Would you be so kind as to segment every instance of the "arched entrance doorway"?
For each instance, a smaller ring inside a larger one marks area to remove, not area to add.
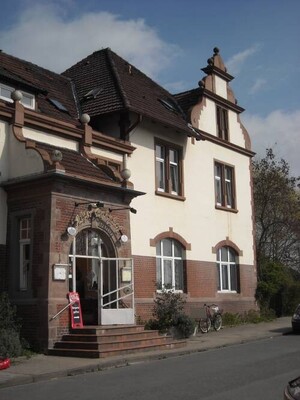
[[[69,287],[70,291],[78,292],[81,300],[83,319],[84,325],[134,324],[134,298],[133,275],[133,266],[132,259],[117,258],[116,249],[108,235],[105,232],[98,229],[87,228],[78,233],[74,238],[70,250],[70,260],[71,266],[69,278]]]

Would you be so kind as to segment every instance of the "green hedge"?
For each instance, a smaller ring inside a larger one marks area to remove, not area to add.
[[[23,354],[25,347],[25,343],[21,340],[20,335],[20,329],[21,325],[16,315],[16,308],[12,306],[9,300],[7,293],[3,292],[5,293],[0,294],[0,357],[17,357]]]
[[[232,313],[226,312],[222,315],[223,323],[224,326],[236,326],[244,324],[255,323],[265,322],[273,320],[276,318],[275,312],[272,310],[259,310],[261,311],[253,310],[249,310],[249,311],[242,313]]]

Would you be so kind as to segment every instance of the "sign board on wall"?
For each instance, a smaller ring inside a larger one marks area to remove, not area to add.
[[[67,278],[67,267],[70,265],[66,264],[54,264],[53,267],[53,280],[58,281],[65,281]]]
[[[74,328],[83,327],[83,323],[82,316],[80,301],[79,294],[76,292],[69,292],[68,294],[70,305],[71,320],[71,324],[72,328]]]

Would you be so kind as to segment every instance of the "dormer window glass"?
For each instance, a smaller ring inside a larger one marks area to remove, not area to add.
[[[15,88],[0,83],[0,99],[12,103],[13,101],[11,97],[11,95],[15,90]],[[21,92],[23,96],[21,102],[22,105],[27,108],[31,109],[35,109],[35,96],[32,94],[25,92],[22,89]]]
[[[21,101],[21,104],[25,107],[31,109],[35,109],[35,96],[31,94],[27,93],[23,91],[22,90],[23,97]]]
[[[7,101],[12,102],[14,101],[11,99],[11,95],[14,90],[15,89],[1,84],[0,87],[0,98]]]
[[[228,110],[223,108],[219,106],[216,106],[217,129],[217,133],[219,138],[228,141],[229,139],[229,134],[228,115]]]

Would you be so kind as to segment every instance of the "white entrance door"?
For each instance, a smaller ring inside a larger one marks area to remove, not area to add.
[[[102,325],[125,324],[135,324],[134,309],[134,296],[133,273],[133,259],[115,258],[100,258],[99,275],[99,279],[98,281],[102,283],[98,287],[98,298],[99,302],[98,319],[98,323]]]
[[[90,325],[97,323],[101,325],[122,324],[135,324],[134,311],[133,259],[128,259],[111,257],[114,253],[113,247],[110,242],[108,237],[103,234],[103,232],[93,229],[85,229],[78,234],[74,239],[70,251],[70,261],[72,266],[70,276],[70,291],[80,291],[80,296],[83,307],[83,319],[85,324]]]

